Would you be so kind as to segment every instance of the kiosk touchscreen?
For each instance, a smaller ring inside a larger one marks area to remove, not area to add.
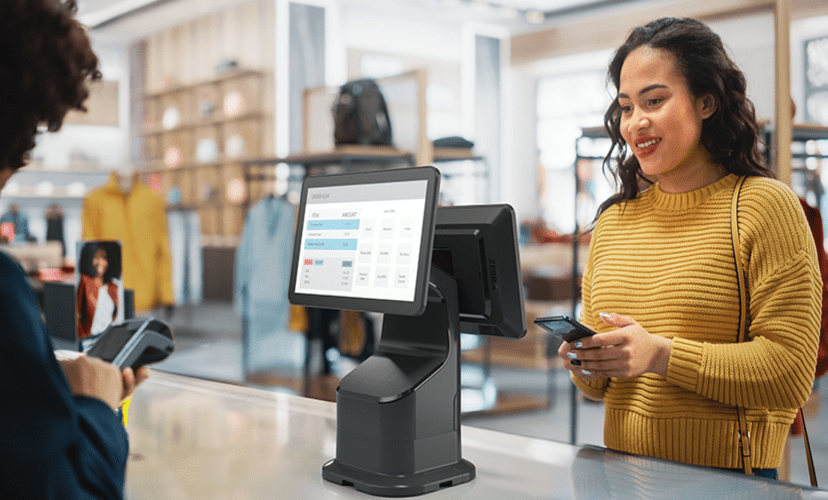
[[[290,301],[312,306],[411,315],[421,314],[425,308],[435,213],[439,187],[439,172],[432,167],[420,167],[307,178],[303,186],[298,216],[299,223],[294,249],[289,295]]]
[[[322,467],[323,479],[380,496],[414,496],[469,481],[475,477],[475,467],[461,456],[460,413],[460,331],[465,327],[469,333],[521,337],[526,332],[513,209],[507,205],[483,205],[465,208],[437,208],[440,174],[433,166],[306,178],[302,191],[289,292],[292,304],[339,309],[384,312],[381,337],[374,354],[345,376],[337,389],[337,456]]]

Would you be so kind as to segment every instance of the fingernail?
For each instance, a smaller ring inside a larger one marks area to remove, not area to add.
[[[612,315],[611,313],[604,312],[600,312],[599,315],[602,319],[611,319]]]
[[[581,361],[579,360],[572,360],[571,363],[574,366],[581,366]]]
[[[573,346],[576,348],[581,348],[583,347],[583,343],[580,341],[578,341],[573,344]]]
[[[573,352],[569,351],[571,352],[567,352],[567,357],[569,357],[571,359],[577,359],[577,353]]]
[[[587,370],[582,370],[582,373],[585,375],[590,375],[592,374],[591,371]]]

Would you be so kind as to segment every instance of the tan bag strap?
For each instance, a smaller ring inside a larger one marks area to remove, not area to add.
[[[806,458],[809,470],[809,475],[811,486],[818,487],[818,483],[815,468],[808,436],[803,410],[800,407],[799,414],[802,421],[804,443],[806,454]]]
[[[740,306],[739,321],[739,331],[737,342],[742,342],[746,334],[747,302],[745,282],[740,255],[740,242],[737,217],[739,193],[746,177],[741,175],[737,181],[733,191],[731,207],[731,218],[730,222],[733,250],[736,267]],[[745,474],[752,475],[750,440],[744,407],[737,406],[739,433],[739,440],[742,463]]]
[[[745,276],[742,270],[742,265],[740,255],[740,240],[738,230],[738,201],[741,188],[747,176],[740,176],[735,185],[731,205],[731,229],[739,292],[740,305],[739,334],[737,342],[746,341],[748,333],[746,329],[747,315],[747,300],[745,282]],[[750,440],[744,407],[737,406],[740,445],[743,467],[745,474],[752,475]],[[800,407],[799,413],[803,423],[803,435],[811,485],[817,488],[817,479],[803,412]]]

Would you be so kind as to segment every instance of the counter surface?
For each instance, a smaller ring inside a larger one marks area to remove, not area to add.
[[[154,371],[149,379],[137,389],[130,410],[128,428],[132,449],[127,470],[126,497],[130,500],[155,499],[199,500],[316,499],[364,499],[377,497],[323,480],[320,468],[335,455],[336,429],[336,406],[332,403],[289,395],[178,376]],[[828,492],[794,485],[612,452],[602,448],[576,446],[465,426],[462,430],[463,457],[476,465],[477,477],[472,481],[421,496],[430,499],[518,500],[523,499],[715,499],[828,499]]]

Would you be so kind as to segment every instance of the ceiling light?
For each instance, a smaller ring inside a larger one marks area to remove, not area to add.
[[[503,6],[500,10],[500,14],[505,18],[510,19],[514,19],[518,17],[519,13],[517,9],[512,7]]]
[[[545,16],[543,12],[537,11],[527,11],[525,16],[527,21],[536,24],[540,24],[545,20]]]

